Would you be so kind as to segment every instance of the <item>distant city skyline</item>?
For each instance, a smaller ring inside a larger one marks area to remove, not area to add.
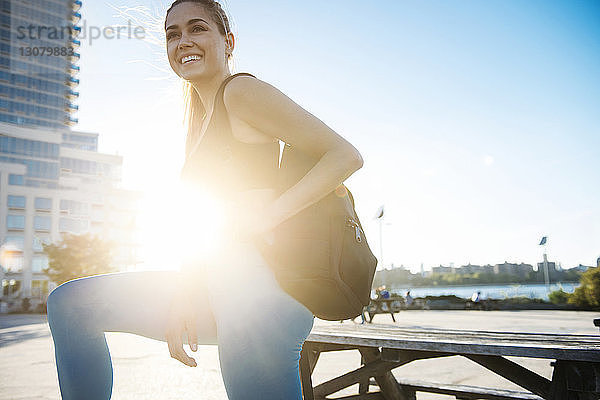
[[[431,272],[451,270],[472,271],[470,272],[476,271],[479,269],[503,267],[511,268],[516,267],[530,267],[534,270],[540,269],[540,265],[543,265],[543,261],[539,262],[536,264],[531,264],[523,262],[514,262],[512,263],[504,261],[506,262],[491,264],[492,263],[474,264],[469,263],[461,265],[454,265],[454,263],[450,263],[447,265],[434,265],[427,271]],[[584,270],[586,268],[599,266],[598,261],[594,264],[586,265],[581,264],[565,268],[561,263],[550,260],[547,261],[549,265],[559,270],[576,268]],[[387,270],[394,269],[404,269],[409,270],[415,273],[421,272],[419,269],[401,264],[399,265],[392,264],[392,265],[387,266]]]
[[[232,16],[236,38],[234,72],[247,71],[274,85],[360,149],[365,166],[346,181],[356,198],[357,209],[374,253],[379,257],[379,228],[374,213],[384,203],[388,225],[383,225],[384,263],[410,266],[414,271],[442,264],[524,262],[534,265],[542,259],[541,237],[548,236],[547,257],[566,267],[593,265],[600,254],[600,113],[600,23],[600,3],[592,1],[573,3],[556,1],[448,2],[381,1],[367,7],[359,1],[298,2],[242,1],[227,0],[224,7]],[[100,150],[124,155],[123,184],[145,191],[149,196],[145,268],[178,268],[173,252],[168,250],[177,238],[152,228],[151,219],[163,204],[173,204],[162,217],[167,225],[177,201],[169,194],[183,160],[183,141],[181,85],[168,66],[162,45],[150,42],[152,29],[145,40],[100,38],[91,44],[82,41],[78,129],[100,133]],[[147,7],[160,28],[168,0],[85,2],[81,12],[89,27],[128,24],[112,7]],[[147,20],[142,13],[129,12]]]

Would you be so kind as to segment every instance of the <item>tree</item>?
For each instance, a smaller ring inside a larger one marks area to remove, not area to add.
[[[569,303],[575,304],[579,306],[592,307],[600,307],[600,268],[596,267],[594,268],[590,268],[580,276],[580,285],[569,298]]]
[[[112,244],[88,233],[80,235],[68,234],[64,234],[62,240],[56,244],[43,244],[45,254],[48,256],[49,266],[42,271],[53,281],[58,284],[74,279],[86,276],[112,272],[116,272],[116,268],[112,264]]]
[[[565,304],[568,302],[570,295],[569,293],[565,292],[561,289],[553,291],[547,296],[549,297],[549,301],[553,304]]]

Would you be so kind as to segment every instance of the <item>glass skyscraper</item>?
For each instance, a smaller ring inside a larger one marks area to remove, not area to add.
[[[36,309],[45,302],[49,292],[55,285],[44,272],[49,263],[42,244],[59,242],[65,233],[80,234],[89,233],[114,242],[112,264],[121,271],[136,263],[135,214],[139,194],[121,188],[122,157],[98,152],[98,133],[76,131],[71,127],[78,122],[73,116],[78,107],[74,103],[78,97],[77,62],[80,56],[77,52],[81,2],[72,0],[0,0],[0,283],[0,312],[26,310],[25,303]]]
[[[78,0],[0,0],[0,121],[20,125],[53,128],[62,128],[72,126],[78,122],[72,115],[79,109],[75,102],[79,94],[76,89],[79,83],[77,78],[79,53],[77,51],[80,43],[76,38],[81,29],[78,25],[81,18],[79,12],[82,2]]]

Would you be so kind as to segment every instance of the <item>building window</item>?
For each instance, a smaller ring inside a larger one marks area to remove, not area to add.
[[[40,255],[38,256],[34,256],[32,259],[32,272],[36,273],[40,273],[43,272],[43,269],[48,268],[48,258],[45,256]]]
[[[20,291],[21,285],[21,281],[13,279],[3,279],[2,282],[3,296],[9,297],[14,295],[18,293]]]
[[[35,200],[35,206],[36,210],[40,210],[49,211],[52,209],[52,199],[50,198],[40,198],[36,197]]]
[[[22,236],[6,236],[3,244],[2,249],[4,251],[17,251],[22,252],[24,249],[24,237]]]
[[[26,205],[26,200],[25,196],[20,196],[8,195],[8,206],[9,208],[13,208],[24,209]]]
[[[34,252],[40,252],[44,251],[43,245],[46,244],[50,244],[51,242],[50,238],[49,237],[39,236],[34,236],[33,239],[32,244],[32,248]]]
[[[2,265],[7,272],[18,273],[22,272],[24,261],[24,257],[20,254],[9,252],[3,252],[0,258]]]
[[[2,136],[0,139],[0,152],[12,154],[30,156],[42,158],[57,159],[59,154],[59,145],[56,144],[12,137]],[[16,90],[14,94],[23,96],[27,94],[36,93],[32,91]],[[4,90],[9,89],[9,86],[3,86],[0,90]],[[47,102],[49,99],[45,99]]]
[[[60,201],[60,210],[71,215],[85,215],[89,214],[89,207],[87,203],[80,202],[72,200],[62,199]]]
[[[19,215],[7,215],[7,229],[12,230],[23,230],[25,227],[25,216]]]
[[[29,177],[55,180],[59,178],[59,162],[47,162],[14,157],[0,156],[0,162],[4,162],[21,164],[26,166],[26,176]],[[14,185],[23,185],[23,183],[19,183],[18,178],[16,178]],[[21,176],[23,175],[15,175],[15,177]]]
[[[32,280],[32,291],[31,293],[33,298],[38,298],[42,301],[48,294],[49,290],[48,284],[48,280]]]
[[[37,231],[50,231],[51,227],[51,217],[45,216],[35,216],[34,219],[34,229]]]
[[[24,184],[24,175],[9,174],[9,184],[12,185],[23,186]]]
[[[88,225],[89,225],[87,220],[82,220],[70,218],[63,218],[65,217],[59,219],[59,230],[62,234],[62,232],[68,232],[78,234],[88,229]]]

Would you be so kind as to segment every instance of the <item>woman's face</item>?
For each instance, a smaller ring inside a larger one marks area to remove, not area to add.
[[[167,54],[171,67],[176,74],[185,80],[192,81],[210,77],[216,74],[222,75],[227,66],[225,48],[226,39],[219,31],[217,24],[212,20],[201,4],[186,2],[175,6],[168,15],[166,21],[166,34]]]

